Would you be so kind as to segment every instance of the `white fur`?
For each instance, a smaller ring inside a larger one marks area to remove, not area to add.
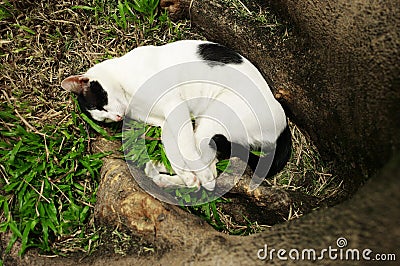
[[[125,116],[161,127],[162,131],[162,140],[168,157],[174,157],[177,163],[172,165],[176,175],[171,176],[160,173],[161,168],[149,162],[146,168],[146,172],[159,186],[203,186],[210,190],[214,189],[216,176],[215,159],[215,151],[208,146],[208,141],[216,134],[223,134],[230,141],[246,145],[257,145],[264,144],[267,149],[273,149],[277,138],[287,124],[283,109],[275,99],[266,82],[255,66],[244,58],[242,64],[228,64],[234,68],[247,75],[257,86],[262,92],[264,99],[267,104],[265,113],[254,113],[251,105],[246,105],[242,98],[226,88],[214,84],[187,84],[170,91],[165,88],[165,94],[160,99],[148,115],[148,109],[143,107],[154,104],[148,99],[138,99],[132,98],[140,87],[151,77],[161,71],[178,64],[202,60],[196,53],[198,47],[203,41],[187,41],[175,42],[162,46],[149,46],[139,47],[121,57],[104,61],[92,67],[83,75],[92,80],[97,80],[108,94],[108,105],[103,108],[108,111],[91,110],[92,117],[97,120],[115,121]],[[178,105],[181,110],[179,118],[187,124],[177,124],[176,120],[167,119],[176,109]],[[235,133],[235,117],[239,117],[246,131],[246,135],[240,130]],[[232,112],[221,112],[221,104],[233,110]],[[196,127],[194,131],[191,123],[191,115],[196,118]],[[177,84],[184,73],[176,73]],[[225,66],[212,66],[220,69]],[[131,108],[127,107],[132,100]],[[216,116],[220,122],[212,118]]]

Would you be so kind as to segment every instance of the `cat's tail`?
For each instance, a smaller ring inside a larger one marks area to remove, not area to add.
[[[214,148],[217,152],[217,158],[220,160],[227,159],[231,157],[237,157],[246,162],[256,175],[260,177],[272,177],[282,170],[290,158],[292,144],[291,133],[287,124],[285,128],[281,133],[277,139],[276,144],[275,152],[261,157],[254,154],[247,148],[239,144],[228,141],[224,135],[218,134],[214,136],[210,142],[210,146]]]
[[[274,154],[272,163],[270,168],[266,176],[267,178],[275,175],[281,171],[284,168],[291,156],[292,146],[292,142],[291,133],[288,124],[287,124],[285,128],[281,133],[278,138],[276,144],[275,152]],[[257,163],[263,165],[262,160],[269,156],[259,158],[261,162]]]

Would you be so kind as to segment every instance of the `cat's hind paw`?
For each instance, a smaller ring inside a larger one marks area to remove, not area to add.
[[[158,175],[153,178],[154,183],[155,183],[160,187],[166,188],[167,187],[177,188],[182,187],[186,187],[186,185],[181,178],[177,175],[158,174]]]
[[[160,187],[195,187],[200,188],[200,182],[193,173],[189,172],[183,172],[178,175],[175,174],[171,175],[164,173],[169,173],[165,167],[162,163],[149,161],[146,165],[144,170],[145,174],[149,177]]]

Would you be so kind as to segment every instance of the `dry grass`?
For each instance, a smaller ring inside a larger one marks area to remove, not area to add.
[[[279,186],[286,189],[295,190],[300,190],[307,194],[323,198],[331,197],[331,196],[339,191],[341,186],[341,183],[338,177],[333,176],[331,173],[331,166],[326,163],[321,159],[317,149],[307,137],[301,131],[296,125],[290,122],[289,124],[291,129],[293,144],[292,157],[283,171],[274,177],[273,181],[267,181],[274,186]]]
[[[83,72],[92,65],[107,58],[121,55],[140,45],[165,43],[178,38],[195,38],[195,35],[187,31],[188,25],[184,23],[158,26],[156,30],[151,30],[152,25],[130,23],[127,30],[123,30],[116,25],[112,18],[108,16],[116,12],[110,5],[106,5],[100,1],[65,1],[56,3],[51,1],[22,1],[23,3],[13,2],[11,6],[3,4],[11,13],[9,17],[0,21],[1,46],[1,72],[0,81],[2,93],[0,95],[2,101],[6,100],[4,92],[8,95],[23,116],[31,125],[40,127],[47,123],[59,123],[67,116],[72,107],[70,95],[61,90],[60,83],[62,79],[69,75]],[[78,5],[96,6],[101,10],[103,18],[96,18],[94,11],[71,8]]]
[[[0,101],[10,101],[26,126],[35,132],[49,124],[59,124],[67,120],[74,107],[70,95],[62,90],[59,85],[62,79],[69,75],[83,72],[92,65],[107,58],[121,55],[138,46],[150,44],[160,44],[179,39],[198,39],[202,37],[190,31],[189,23],[183,21],[177,25],[171,22],[150,25],[138,17],[138,22],[129,22],[126,30],[119,27],[112,19],[111,15],[116,13],[116,9],[110,4],[105,5],[104,1],[95,0],[91,1],[30,1],[0,2],[3,12],[0,22],[0,70]],[[331,196],[340,190],[340,183],[330,173],[330,168],[323,163],[314,147],[295,125],[291,124],[294,146],[292,158],[284,171],[268,182],[273,186],[281,187],[292,190],[301,190],[309,194],[323,198]],[[232,229],[240,229],[241,226],[233,224],[228,216],[221,214],[221,219]],[[294,207],[287,220],[302,216]],[[80,5],[98,7],[97,11],[72,7]],[[251,222],[255,232],[265,227]],[[75,251],[80,248],[65,244],[66,253],[71,248]]]

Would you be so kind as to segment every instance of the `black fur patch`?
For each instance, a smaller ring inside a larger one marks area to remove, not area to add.
[[[77,98],[79,106],[81,111],[94,121],[99,124],[103,125],[103,123],[98,121],[95,121],[89,112],[89,110],[104,110],[104,106],[108,104],[108,97],[107,93],[97,81],[91,81],[90,84],[89,90],[85,91],[82,96],[82,94],[78,95],[78,98]]]
[[[199,45],[197,53],[204,60],[208,61],[211,66],[215,65],[232,64],[241,64],[243,61],[243,59],[239,54],[232,50],[222,45],[214,43],[205,43]]]
[[[251,152],[246,148],[239,144],[228,141],[226,137],[219,134],[214,136],[210,142],[210,146],[217,151],[217,158],[220,160],[227,159],[231,157],[237,157],[246,162],[251,169],[260,177],[272,177],[283,169],[289,159],[290,160],[292,143],[290,130],[287,125],[280,135],[277,140],[275,152],[273,157],[269,154],[263,157],[259,157]],[[263,166],[270,166],[270,168],[264,167]]]
[[[274,157],[270,168],[267,177],[270,177],[276,174],[282,170],[290,158],[291,154],[292,146],[292,142],[291,133],[288,125],[287,124],[284,130],[283,130],[277,140],[276,145]]]
[[[83,95],[79,95],[78,100],[80,106],[83,111],[86,110],[93,110],[95,109],[100,110],[104,110],[104,106],[108,104],[108,97],[107,93],[102,87],[98,81],[91,81],[89,90],[85,91]]]

